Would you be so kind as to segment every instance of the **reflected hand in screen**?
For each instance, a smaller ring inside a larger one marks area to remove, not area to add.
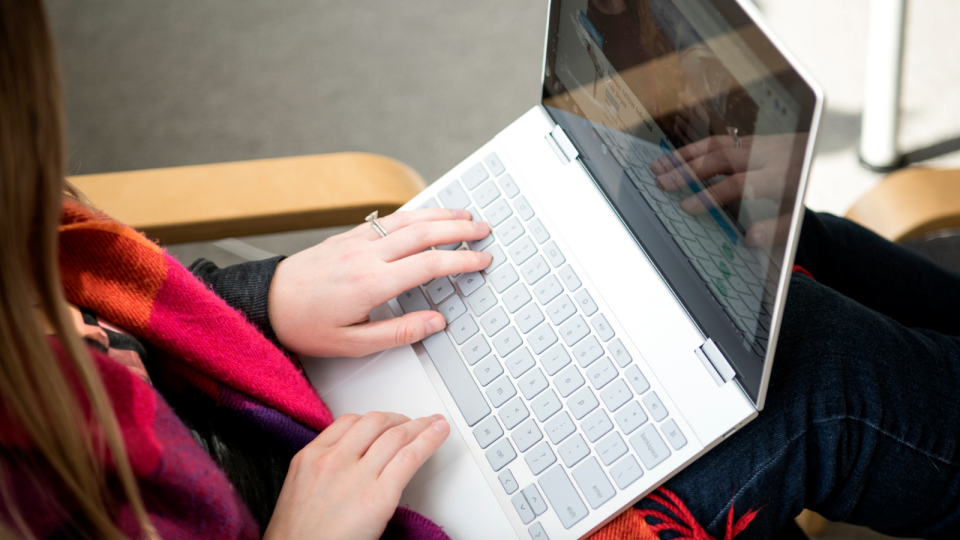
[[[792,194],[799,179],[803,161],[801,157],[806,145],[806,134],[787,133],[774,135],[741,137],[739,149],[733,136],[723,135],[713,136],[682,147],[669,156],[662,157],[651,164],[651,169],[657,176],[657,184],[666,191],[674,191],[688,185],[689,181],[697,180],[702,183],[717,176],[726,176],[700,192],[685,199],[680,205],[685,212],[695,215],[707,211],[703,198],[718,207],[742,200],[771,199],[779,203],[786,193]],[[754,247],[767,246],[784,241],[789,229],[792,203],[780,206],[781,216],[755,222],[746,233],[747,244]]]

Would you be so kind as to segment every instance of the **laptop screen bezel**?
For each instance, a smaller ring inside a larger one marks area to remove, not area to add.
[[[772,34],[753,5],[739,0],[702,0],[709,2],[734,29],[753,24],[760,32],[758,36],[761,42],[754,55],[765,63],[780,84],[800,105],[798,132],[810,133],[804,151],[793,159],[803,160],[794,200],[789,231],[784,245],[785,254],[779,277],[771,318],[768,347],[762,361],[755,354],[745,354],[735,341],[743,340],[731,325],[718,323],[716,300],[711,297],[677,298],[702,334],[717,343],[736,372],[736,381],[759,411],[764,405],[798,239],[804,211],[803,203],[810,167],[815,149],[816,133],[824,102],[822,90]],[[663,240],[647,235],[642,239],[623,216],[597,177],[600,168],[593,165],[578,134],[577,123],[566,117],[570,115],[550,106],[547,101],[555,94],[549,89],[557,76],[556,64],[562,0],[551,0],[550,5],[541,82],[542,94],[541,105],[565,132],[580,153],[579,159],[594,182],[620,217],[625,226],[658,269],[666,282],[664,265],[678,253],[676,246],[667,246]],[[651,216],[650,227],[659,227],[657,220]],[[790,67],[782,71],[783,65]]]

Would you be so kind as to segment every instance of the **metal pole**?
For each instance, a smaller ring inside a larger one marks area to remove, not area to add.
[[[901,167],[903,157],[898,148],[897,141],[898,137],[906,0],[871,0],[869,19],[867,60],[860,151],[860,162],[868,168],[878,171],[889,171]]]

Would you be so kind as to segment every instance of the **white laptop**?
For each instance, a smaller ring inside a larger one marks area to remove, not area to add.
[[[383,319],[422,309],[437,309],[448,318],[448,329],[417,344],[358,359],[302,359],[307,373],[334,414],[387,410],[417,416],[443,412],[453,427],[450,438],[413,479],[400,502],[440,523],[453,538],[573,539],[588,536],[758,415],[764,404],[802,216],[803,193],[823,103],[822,93],[766,28],[754,6],[746,0],[553,0],[549,7],[541,102],[402,208],[467,208],[494,227],[485,240],[437,249],[483,249],[495,255],[487,271],[441,278],[413,289],[374,311],[372,318]],[[675,150],[710,136],[735,167],[701,179]],[[678,172],[672,191],[660,189],[650,165],[664,157]],[[757,238],[747,232],[776,221],[782,234]],[[719,200],[708,187],[739,186],[734,198]],[[679,206],[686,199],[698,201],[704,211],[690,215]]]

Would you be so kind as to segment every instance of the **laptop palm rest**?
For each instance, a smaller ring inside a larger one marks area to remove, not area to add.
[[[347,413],[363,414],[375,410],[397,412],[413,418],[439,413],[451,418],[422,367],[412,347],[406,345],[362,358],[324,358],[300,357],[307,375],[336,418]],[[451,423],[452,431],[447,441],[419,470],[403,492],[400,504],[420,513],[442,526],[450,537],[467,539],[516,538],[515,533],[456,428]],[[380,306],[370,315],[375,321],[392,317],[388,307]]]

